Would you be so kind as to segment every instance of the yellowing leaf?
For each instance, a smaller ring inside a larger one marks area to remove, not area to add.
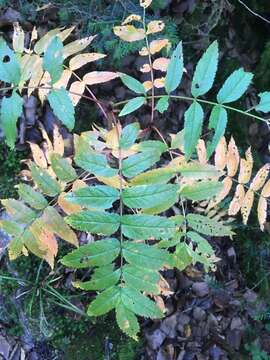
[[[140,0],[140,6],[144,8],[146,8],[150,6],[152,2],[152,0]]]
[[[114,126],[112,130],[108,131],[105,138],[106,142],[106,146],[110,149],[114,149],[114,150],[119,148],[119,140],[121,132],[121,126],[119,125],[115,126]]]
[[[251,152],[251,151],[250,147],[246,152],[246,159],[241,159],[240,162],[240,170],[238,178],[238,182],[241,183],[245,184],[249,182],[252,172],[253,164],[253,160]]]
[[[268,197],[270,196],[270,180],[268,180],[265,184],[262,190],[261,194],[262,196],[267,198]]]
[[[163,88],[165,84],[165,79],[163,76],[162,78],[158,78],[154,80],[154,86],[157,88]]]
[[[107,56],[105,54],[95,53],[84,53],[82,54],[77,55],[73,57],[72,57],[69,63],[69,66],[70,70],[74,71],[91,62],[96,61],[105,57]]]
[[[121,182],[120,179],[120,178],[117,174],[116,176],[108,177],[96,176],[97,179],[101,182],[105,184],[114,188],[120,189],[120,188],[122,184],[122,188],[123,188],[127,186],[127,183],[123,178]]]
[[[260,225],[260,228],[263,232],[264,228],[264,225],[266,221],[267,215],[267,201],[264,197],[260,196],[258,204],[257,212],[258,216],[258,220]]]
[[[41,102],[43,104],[46,98],[50,91],[50,84],[49,84],[51,80],[50,74],[46,71],[43,75],[41,79],[39,84],[38,95]]]
[[[55,125],[53,131],[53,147],[54,153],[59,154],[61,156],[65,155],[64,154],[64,141],[62,135],[60,134],[58,126]]]
[[[229,216],[233,216],[237,214],[239,211],[241,207],[245,196],[245,192],[244,187],[242,184],[238,184],[233,198],[231,202],[229,207],[228,214]]]
[[[44,72],[42,66],[42,59],[38,56],[36,56],[36,60],[33,66],[32,65],[31,77],[28,86],[28,90],[27,92],[29,97],[33,92],[34,92],[36,87],[40,84]]]
[[[146,91],[148,91],[153,88],[153,83],[150,81],[146,81],[143,83],[143,87],[144,86]]]
[[[226,164],[227,146],[226,140],[225,137],[222,137],[216,149],[214,159],[215,163],[215,167],[219,170],[223,170],[225,168]]]
[[[121,25],[126,25],[134,21],[138,21],[141,22],[141,17],[140,15],[132,14],[130,15],[123,21]]]
[[[63,51],[63,57],[66,58],[72,55],[85,49],[93,40],[96,36],[90,36],[85,38],[77,40],[76,40],[64,46]]]
[[[48,149],[47,150],[46,155],[48,161],[50,156],[50,155],[54,150],[51,140],[50,140],[46,131],[41,123],[40,122],[39,130],[41,131],[43,139],[46,141]]]
[[[146,47],[142,47],[141,51],[140,49],[139,52],[140,57],[141,56],[145,56],[149,55],[149,52],[147,48]]]
[[[201,164],[206,164],[207,162],[207,154],[206,150],[205,141],[201,139],[199,139],[198,143],[196,148],[197,152],[198,159]]]
[[[167,71],[167,68],[170,61],[170,59],[163,57],[159,58],[158,58],[154,60],[153,64],[153,68],[156,70],[162,71],[165,72]]]
[[[30,142],[29,143],[31,150],[33,158],[35,162],[39,167],[47,169],[47,161],[43,151],[40,148],[37,144]]]
[[[78,212],[82,211],[82,209],[80,205],[74,204],[70,202],[65,199],[66,193],[64,192],[60,194],[58,198],[58,204],[67,215],[73,214]]]
[[[239,164],[240,158],[238,150],[233,137],[232,136],[228,145],[227,160],[227,164],[228,176],[233,177],[237,172]]]
[[[158,40],[154,40],[150,43],[149,47],[150,49],[150,53],[153,55],[158,52],[162,50],[163,48],[167,46],[168,48],[169,44],[170,44],[168,39],[160,39]]]
[[[119,75],[119,74],[114,72],[100,71],[94,71],[89,73],[88,73],[83,77],[83,81],[88,85],[90,85],[102,83],[110,81],[120,76]]]
[[[124,25],[122,26],[115,26],[113,29],[115,35],[119,37],[123,40],[128,42],[132,42],[144,39],[145,37],[145,33],[144,29],[140,28],[136,28],[132,25]]]
[[[151,68],[149,64],[143,64],[141,68],[140,69],[141,72],[144,73],[149,73],[151,70]]]
[[[55,83],[53,85],[54,88],[59,89],[62,87],[66,88],[70,79],[72,74],[71,70],[67,69],[65,69],[62,73],[62,74],[59,80]]]
[[[269,173],[270,168],[270,164],[267,164],[260,168],[256,175],[253,179],[251,183],[250,188],[254,191],[258,191],[264,184]]]
[[[207,210],[209,210],[214,207],[222,201],[222,200],[226,198],[226,197],[229,193],[232,187],[233,182],[231,178],[227,176],[222,182],[223,186],[223,188],[218,194],[215,199],[210,202],[207,208]]]
[[[253,203],[254,199],[254,192],[250,189],[249,189],[246,194],[243,200],[243,202],[241,208],[241,212],[243,220],[243,222],[246,226],[248,220]]]
[[[74,81],[71,85],[69,91],[69,95],[74,106],[76,106],[80,100],[85,90],[85,85],[84,81]]]
[[[12,25],[14,26],[13,41],[13,48],[15,52],[22,53],[24,50],[24,41],[25,37],[24,32],[22,28],[17,21]]]
[[[147,26],[147,31],[146,33],[147,35],[155,33],[160,32],[165,28],[165,25],[163,21],[159,20],[154,20],[150,22],[149,22]]]

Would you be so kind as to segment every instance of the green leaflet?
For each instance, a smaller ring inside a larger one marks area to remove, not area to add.
[[[224,135],[227,124],[227,111],[221,106],[214,106],[211,112],[210,117],[208,128],[211,130],[212,128],[215,132],[213,138],[211,142],[207,144],[207,157],[210,158],[210,157],[215,150],[219,142],[223,135]]]
[[[114,238],[107,238],[102,240],[93,242],[89,244],[81,246],[77,249],[71,252],[66,255],[61,259],[61,263],[66,266],[74,268],[84,268],[92,266],[104,266],[110,264],[118,255],[120,251],[120,244],[118,240]],[[111,274],[113,271],[111,269]],[[105,275],[103,271],[103,276]],[[100,273],[97,275],[101,275]]]
[[[74,128],[75,121],[75,117],[74,116],[75,112],[74,107],[70,98],[69,95],[68,91],[62,87],[63,88],[57,89],[52,89],[48,95],[48,100],[51,107],[54,113],[61,122],[70,130]]]
[[[175,169],[171,168],[161,168],[157,169],[154,169],[143,173],[138,175],[130,180],[130,183],[132,186],[137,185],[159,184],[166,183],[174,176],[175,176],[177,172]]]
[[[183,147],[184,143],[184,130],[179,131],[177,134],[174,135],[176,136],[172,137],[171,143],[171,147],[169,148],[174,149],[179,149]]]
[[[4,220],[0,220],[0,228],[2,228],[6,233],[10,235],[19,237],[23,231],[23,229],[18,223],[14,221]]]
[[[31,163],[30,168],[31,173],[34,181],[39,188],[40,188],[43,193],[49,196],[53,197],[60,193],[61,189],[59,183],[53,178],[52,178],[46,170],[39,167],[33,163]]]
[[[142,210],[142,213],[147,214],[153,215],[162,213],[163,212],[170,208],[177,202],[178,202],[178,195],[177,193],[175,197],[171,196],[171,197],[167,199],[163,202],[155,206],[151,206],[150,208],[146,208]]]
[[[133,239],[138,239],[145,240],[150,237],[154,237],[157,239],[164,239],[168,238],[172,236],[175,230],[175,222],[165,217],[150,215],[140,215],[134,214],[136,215],[124,215],[121,219],[121,223],[123,234],[127,237]]]
[[[198,102],[194,101],[185,113],[184,118],[185,116],[184,129],[184,144],[185,160],[189,160],[194,151],[196,147],[201,134],[204,114],[201,106]]]
[[[49,207],[46,207],[42,215],[41,219],[48,230],[57,235],[64,240],[68,242],[73,245],[78,246],[78,240],[75,233],[74,232],[65,222],[63,217],[59,214],[55,208],[51,206],[47,206]]]
[[[22,183],[18,185],[18,193],[21,199],[33,208],[39,210],[44,209],[48,204],[48,203],[44,196],[40,193],[36,191],[30,186]]]
[[[120,269],[118,269],[114,271],[113,264],[109,264],[104,266],[96,268],[94,273],[91,277],[91,280],[82,282],[78,281],[74,282],[73,285],[74,287],[79,288],[83,290],[103,290],[110,287],[114,285],[119,281],[121,272]]]
[[[131,265],[125,265],[123,268],[123,277],[127,286],[131,287],[139,291],[145,291],[152,294],[159,294],[159,288],[157,284],[160,278],[159,274],[149,269],[144,269]]]
[[[187,163],[189,164],[180,165],[178,168],[179,172],[180,170],[181,175],[187,178],[191,178],[195,180],[206,179],[220,177],[222,173],[215,168],[215,166],[207,164],[193,163]]]
[[[202,234],[214,236],[229,236],[233,235],[233,233],[230,228],[229,226],[226,226],[219,222],[206,216],[195,214],[188,214],[187,217],[188,226]]]
[[[141,208],[143,209],[151,207],[151,208],[174,200],[174,204],[177,200],[177,194],[178,186],[173,184],[159,184],[157,185],[144,185],[134,186],[124,189],[122,195],[123,201],[125,205],[131,208]]]
[[[52,84],[56,83],[61,77],[63,70],[63,60],[64,62],[63,53],[63,47],[64,47],[62,42],[58,36],[55,36],[50,42],[44,54],[43,62],[43,66],[44,70],[49,72],[50,76],[51,76]]]
[[[145,88],[141,82],[140,82],[136,79],[126,74],[121,74],[120,77],[121,81],[131,90],[138,94],[146,94],[146,92]]]
[[[156,152],[150,151],[146,152],[145,152],[133,155],[123,160],[122,165],[122,167],[123,175],[129,178],[133,177],[137,175],[150,167],[157,162],[160,158],[160,154]]]
[[[168,109],[169,105],[169,96],[164,96],[160,98],[157,103],[155,108],[158,112],[162,114]]]
[[[180,242],[176,247],[175,252],[173,256],[174,264],[175,267],[181,271],[182,271],[188,266],[191,264],[192,264],[192,257],[190,254],[188,246],[185,242]]]
[[[9,215],[12,216],[12,219],[18,222],[23,224],[27,224],[34,220],[37,216],[37,213],[33,210],[27,206],[21,201],[13,199],[5,199],[1,201],[6,210]]]
[[[155,303],[147,297],[143,295],[138,291],[134,289],[131,287],[126,286],[121,288],[120,292],[121,302],[125,307],[134,313],[141,316],[153,319],[160,318],[164,317],[161,311],[158,307],[157,307]]]
[[[112,177],[118,174],[118,170],[110,167],[109,166],[105,155],[98,153],[91,149],[86,140],[81,136],[76,136],[74,140],[75,144],[75,163],[83,169],[97,176]]]
[[[207,240],[197,233],[193,231],[188,231],[187,233],[187,237],[197,244],[197,251],[203,254],[212,255],[214,255],[214,250]]]
[[[9,98],[4,97],[1,104],[0,125],[3,131],[6,138],[6,142],[9,147],[13,149],[15,145],[17,134],[17,119],[21,116],[23,109],[23,101],[22,97],[18,95],[14,90]],[[1,72],[1,67],[0,70]]]
[[[190,200],[197,201],[209,199],[217,195],[223,188],[223,184],[222,182],[214,181],[200,181],[202,182],[197,182],[193,184],[183,186],[180,191],[180,196],[181,196]]]
[[[244,93],[247,89],[251,82],[253,77],[253,73],[246,72],[241,68],[237,70],[236,70],[227,78],[222,87],[219,91],[217,95],[217,100],[219,104],[229,103],[238,100]]]
[[[88,308],[87,313],[89,316],[98,316],[103,315],[107,313],[116,307],[119,302],[120,298],[121,287],[113,286],[109,288],[98,294],[95,299],[91,302]]]
[[[125,241],[123,244],[123,255],[126,261],[132,265],[140,268],[154,270],[158,270],[166,264],[170,264],[170,254],[165,250],[142,243]]]
[[[203,95],[209,91],[213,85],[217,69],[218,63],[218,44],[215,40],[208,48],[203,55],[199,61],[196,67],[192,82],[191,92],[194,97],[197,97]]]
[[[260,101],[258,105],[255,108],[256,111],[260,111],[266,113],[270,112],[270,92],[262,92],[264,93],[259,93],[258,96],[260,97]]]
[[[19,63],[15,54],[7,45],[3,38],[0,38],[0,80],[11,84],[18,85],[20,81],[21,74],[20,67]],[[4,62],[7,58],[9,60],[5,62]]]
[[[66,217],[65,220],[69,225],[76,229],[93,233],[98,233],[106,235],[110,235],[114,233],[118,230],[120,223],[120,215],[116,214],[104,212],[86,211],[82,211],[84,212],[77,213]]]
[[[144,103],[145,101],[145,97],[141,97],[136,97],[130,100],[125,104],[123,108],[119,114],[119,117],[122,116],[129,114],[140,108]]]
[[[119,303],[116,307],[115,311],[116,313],[116,317],[117,323],[120,329],[129,336],[133,338],[133,339],[137,341],[138,340],[137,335],[140,329],[139,324],[137,318],[132,311],[128,310],[122,303]]]
[[[71,203],[80,205],[84,207],[100,209],[104,209],[112,207],[113,202],[119,199],[119,191],[111,187],[104,185],[97,185],[95,186],[90,186],[81,188],[73,192],[69,193],[64,198]]]
[[[50,156],[51,164],[52,168],[58,179],[64,182],[70,182],[76,179],[77,177],[76,171],[74,169],[67,159],[61,157],[59,154],[54,153]]]
[[[167,93],[168,94],[169,94],[175,90],[179,85],[181,81],[183,73],[183,55],[182,42],[180,42],[177,46],[172,55],[168,66],[166,75],[165,80],[165,89]]]
[[[120,138],[119,143],[121,149],[129,149],[135,142],[139,133],[140,127],[138,123],[136,122],[134,122],[124,127],[121,134]]]
[[[146,140],[148,141],[143,141],[137,144],[136,144],[132,147],[133,149],[138,151],[145,152],[150,151],[159,153],[160,155],[168,149],[167,145],[160,141],[154,140]]]
[[[167,249],[175,246],[180,243],[181,238],[185,235],[183,232],[179,231],[177,231],[174,236],[171,239],[167,240],[162,240],[157,243],[156,246],[161,249]]]

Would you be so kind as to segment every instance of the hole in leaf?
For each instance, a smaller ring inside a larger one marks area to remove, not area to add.
[[[3,59],[3,62],[6,63],[7,63],[11,60],[9,56],[7,55],[5,55]]]

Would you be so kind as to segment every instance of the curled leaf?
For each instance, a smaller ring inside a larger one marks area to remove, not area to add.
[[[134,21],[142,22],[141,21],[141,17],[140,15],[132,14],[130,15],[123,21],[121,25],[126,25]]]
[[[156,70],[163,71],[161,72],[166,72],[168,65],[170,61],[170,59],[163,57],[159,58],[158,58],[154,60],[153,64],[153,68]]]
[[[164,47],[168,47],[169,45],[170,44],[168,39],[160,39],[156,40],[151,41],[149,46],[150,50],[150,53],[153,55],[161,51]],[[148,55],[148,53],[144,54],[147,55]]]
[[[165,25],[163,21],[159,20],[154,20],[150,22],[149,22],[147,26],[147,31],[146,33],[147,35],[155,33],[160,32],[165,28]]]

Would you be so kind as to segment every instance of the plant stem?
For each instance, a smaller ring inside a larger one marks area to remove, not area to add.
[[[171,95],[169,95],[170,98],[175,99],[187,101],[195,101],[213,106],[220,106],[224,108],[225,109],[237,112],[245,116],[253,118],[264,122],[268,124],[269,120],[256,115],[250,113],[251,109],[247,110],[249,111],[244,111],[227,105],[221,104],[215,102],[202,99],[185,96]],[[117,107],[125,104],[131,99],[119,102],[113,104],[113,107]],[[155,95],[154,98],[158,99],[169,96],[167,95]],[[146,96],[146,99],[150,99],[153,97],[149,96]]]

